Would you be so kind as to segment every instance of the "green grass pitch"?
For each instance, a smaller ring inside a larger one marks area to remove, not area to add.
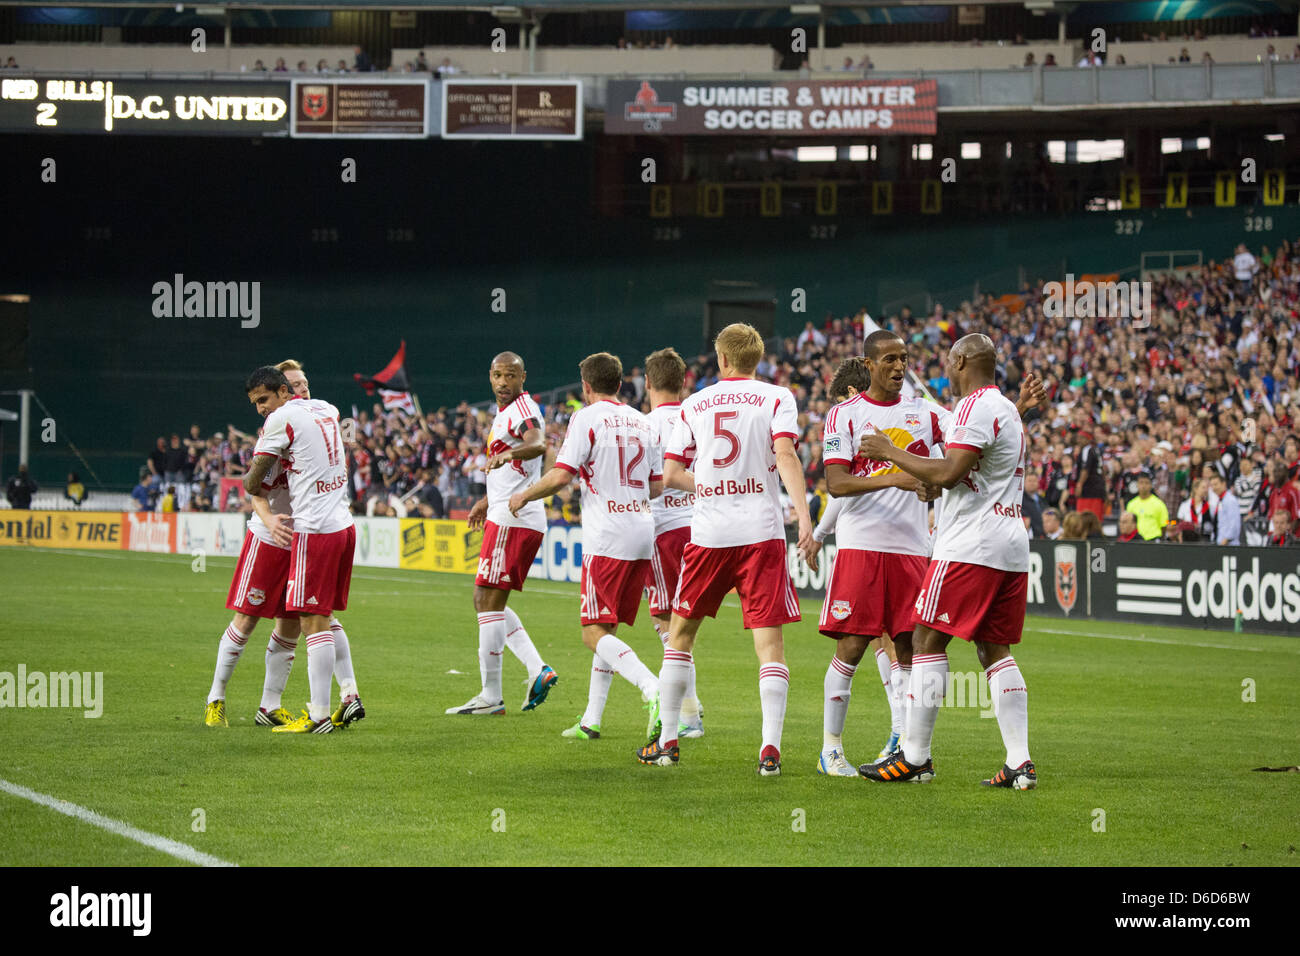
[[[646,729],[638,693],[620,677],[612,690],[600,741],[561,738],[585,704],[591,656],[579,642],[576,586],[534,581],[511,602],[561,681],[541,709],[522,714],[524,670],[506,653],[507,715],[451,718],[442,712],[478,691],[477,635],[470,577],[357,568],[345,622],[368,717],[348,731],[323,737],[274,735],[254,725],[270,624],[259,625],[228,689],[229,730],[207,729],[200,721],[220,635],[231,617],[223,605],[234,561],[209,559],[202,574],[183,556],[7,550],[0,552],[0,672],[103,671],[105,709],[97,720],[70,709],[0,709],[0,778],[242,865],[729,865],[1295,865],[1300,862],[1300,774],[1252,773],[1252,767],[1300,763],[1300,639],[1032,617],[1016,654],[1030,689],[1030,743],[1042,782],[1037,792],[1017,793],[979,787],[1004,758],[995,720],[981,717],[979,706],[946,708],[939,714],[934,749],[938,778],[929,785],[882,785],[815,774],[822,729],[822,682],[833,644],[816,633],[817,604],[804,601],[804,622],[785,631],[792,684],[783,742],[783,777],[763,780],[755,775],[760,726],[756,660],[734,599],[702,627],[696,650],[707,734],[684,744],[678,769],[643,767],[632,756]],[[0,791],[0,865],[180,865],[157,851]],[[869,658],[857,679],[844,739],[855,764],[873,758],[888,731],[887,706]],[[657,672],[662,652],[643,609],[637,625],[620,633]],[[284,703],[296,712],[306,697],[306,651],[301,645]],[[955,671],[979,670],[973,649],[955,640],[949,656]],[[1254,702],[1242,701],[1247,678],[1254,682]]]

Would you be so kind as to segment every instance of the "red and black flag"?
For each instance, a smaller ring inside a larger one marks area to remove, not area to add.
[[[401,409],[409,414],[414,414],[416,410],[413,402],[405,369],[405,342],[403,339],[398,351],[384,368],[373,376],[368,377],[354,372],[354,378],[365,390],[368,395],[372,396],[378,391],[385,410]]]

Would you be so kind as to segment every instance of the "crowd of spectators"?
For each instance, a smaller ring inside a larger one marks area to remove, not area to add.
[[[1028,371],[1043,378],[1050,402],[1027,416],[1026,522],[1032,535],[1047,538],[1101,536],[1105,524],[1116,523],[1121,540],[1291,544],[1300,504],[1300,345],[1300,261],[1292,241],[1252,253],[1240,245],[1233,256],[1153,281],[1153,315],[1145,319],[1046,316],[1043,281],[1001,299],[988,294],[918,315],[905,307],[878,320],[910,344],[913,373],[935,399],[950,408],[954,399],[944,371],[950,345],[971,331],[988,334],[999,351],[999,385],[1013,396]],[[376,406],[359,414],[348,466],[353,507],[358,514],[441,517],[464,509],[485,491],[486,438],[493,409],[464,403],[421,415]],[[852,314],[807,321],[798,335],[772,340],[757,377],[792,389],[798,404],[806,490],[815,513],[826,503],[821,426],[832,404],[826,389],[840,361],[859,352],[870,320],[865,307]],[[205,439],[196,424],[187,437],[158,438],[134,494],[143,508],[219,509],[220,477],[239,477],[249,463],[254,438],[231,426]],[[568,418],[582,402],[571,392],[545,404],[548,462],[563,439]],[[718,380],[715,357],[702,354],[688,360],[686,390],[697,391]],[[648,411],[644,373],[635,365],[625,375],[622,400]],[[576,487],[549,504],[551,520],[571,524],[581,521]]]
[[[273,67],[268,69],[263,60],[257,59],[252,67],[242,67],[243,72],[318,74],[368,73],[376,71],[375,65],[361,46],[355,46],[353,62],[350,66],[345,59],[340,59],[332,68],[326,58],[318,59],[315,67],[310,67],[307,60],[299,60],[294,68],[290,70],[284,57],[277,58]],[[463,71],[445,56],[439,65],[431,65],[425,54],[421,49],[414,60],[408,60],[401,64],[394,62],[390,64],[385,72],[418,73],[431,73],[439,79],[455,75]]]

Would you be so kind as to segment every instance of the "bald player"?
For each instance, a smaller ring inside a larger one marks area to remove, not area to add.
[[[521,590],[543,539],[547,524],[543,502],[530,502],[513,515],[508,505],[512,494],[523,491],[541,477],[545,446],[542,410],[524,389],[526,374],[523,358],[508,350],[492,358],[488,378],[499,408],[488,437],[487,494],[470,509],[469,528],[484,528],[473,602],[478,616],[481,691],[463,705],[447,709],[447,715],[493,715],[505,713],[502,685],[502,653],[507,645],[528,670],[529,692],[520,710],[528,711],[542,704],[558,679],[553,669],[545,665],[516,613],[506,606],[511,590]]]
[[[946,694],[949,674],[946,650],[953,634],[973,643],[992,692],[994,710],[1006,749],[1005,766],[984,785],[1020,790],[1035,789],[1038,778],[1027,747],[1027,687],[1009,648],[1021,640],[1026,607],[1029,554],[1028,535],[1021,516],[1025,450],[1024,432],[1017,408],[995,386],[996,351],[989,337],[974,333],[959,340],[948,354],[948,374],[954,395],[961,399],[944,431],[944,458],[926,458],[909,452],[875,430],[861,436],[859,453],[873,460],[888,461],[923,482],[945,488],[942,517],[936,530],[933,553],[913,614],[912,666],[903,750],[881,763],[859,767],[860,775],[880,782],[929,781],[934,775],[931,747],[936,716]]]

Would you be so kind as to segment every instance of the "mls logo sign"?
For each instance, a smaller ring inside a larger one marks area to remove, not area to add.
[[[329,106],[328,86],[302,86],[302,102],[301,106],[303,114],[311,120],[319,120],[327,114]]]
[[[1077,602],[1078,590],[1077,546],[1062,544],[1056,546],[1054,552],[1055,563],[1054,586],[1056,599],[1064,614],[1068,616]]]

